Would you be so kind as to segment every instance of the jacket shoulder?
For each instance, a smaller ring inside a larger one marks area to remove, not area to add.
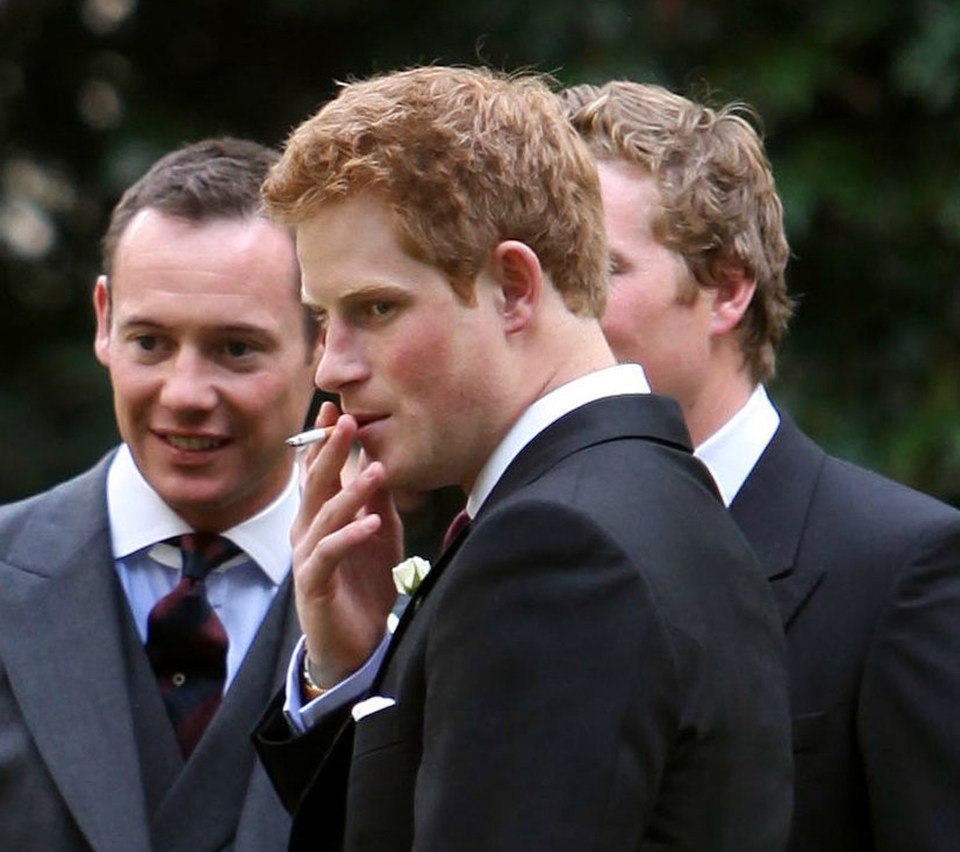
[[[106,479],[113,451],[91,468],[66,481],[37,494],[0,506],[0,558],[10,559],[22,543],[29,553],[30,543],[50,537],[55,538],[77,529],[80,524],[91,520],[96,527],[107,522],[106,495]]]

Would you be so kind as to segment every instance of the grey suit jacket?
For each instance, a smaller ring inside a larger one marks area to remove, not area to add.
[[[796,781],[795,809],[789,852],[928,852],[956,850],[960,841],[960,512],[925,495],[830,456],[804,435],[787,415],[730,509],[767,571],[786,629]]]
[[[281,589],[217,715],[188,763],[184,765],[114,569],[105,496],[108,456],[90,471],[46,493],[0,509],[0,849],[21,852],[269,852],[286,848],[290,822],[254,756],[249,734],[269,697],[280,686],[298,631],[288,583]]]

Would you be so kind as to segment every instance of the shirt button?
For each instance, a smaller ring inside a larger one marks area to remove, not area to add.
[[[172,683],[174,687],[181,687],[186,681],[186,676],[182,673],[178,672],[172,675]]]

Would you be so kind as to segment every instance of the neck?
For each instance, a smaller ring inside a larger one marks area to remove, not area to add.
[[[694,447],[698,447],[727,423],[748,401],[756,385],[740,382],[736,386],[715,395],[702,398],[693,405],[683,409],[684,416]]]
[[[616,364],[616,360],[611,351],[596,319],[575,318],[564,309],[566,323],[552,325],[549,332],[515,339],[511,357],[491,371],[496,373],[497,403],[498,416],[485,437],[484,446],[474,445],[476,468],[465,470],[457,482],[468,495],[473,490],[478,474],[494,450],[530,406],[555,389],[585,375]]]
[[[582,376],[616,364],[616,360],[596,320],[567,314],[567,327],[564,332],[549,336],[549,350],[545,352],[540,363],[551,366],[542,376],[538,391],[529,403],[558,387]]]
[[[722,427],[745,405],[756,387],[756,383],[748,371],[739,347],[721,345],[714,348],[710,366],[704,379],[693,398],[681,401],[684,416],[694,447],[699,446]]]

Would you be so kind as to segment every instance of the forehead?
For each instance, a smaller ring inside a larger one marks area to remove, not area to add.
[[[598,168],[604,209],[609,228],[611,222],[616,226],[650,234],[653,218],[661,203],[660,193],[655,179],[650,172],[638,165],[621,159],[598,161]]]
[[[260,218],[218,218],[201,221],[189,221],[148,209],[137,214],[119,239],[111,281],[114,294],[130,295],[142,288],[164,289],[189,293],[200,290],[211,293],[237,294],[243,292],[272,293],[278,300],[296,296],[299,277],[292,236],[288,230]]]
[[[381,288],[413,288],[426,277],[441,278],[439,269],[413,257],[402,245],[389,204],[374,196],[363,194],[324,203],[311,218],[297,226],[296,246],[301,268],[303,299],[308,304],[327,307],[356,293]]]
[[[113,317],[116,322],[149,322],[167,326],[218,327],[242,324],[293,333],[293,323],[302,323],[303,313],[299,298],[299,274],[292,236],[288,230],[262,219],[218,219],[194,223],[148,210],[137,215],[122,236],[117,249],[110,282]]]

